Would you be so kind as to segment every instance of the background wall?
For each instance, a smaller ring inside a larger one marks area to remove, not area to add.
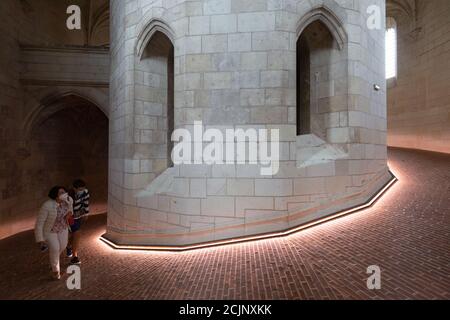
[[[17,147],[19,143],[17,138],[19,135],[17,123],[20,122],[22,111],[21,105],[22,101],[21,96],[21,90],[19,80],[19,67],[18,58],[20,54],[19,44],[17,40],[19,29],[19,22],[21,18],[21,10],[19,1],[10,0],[0,1],[0,11],[1,15],[0,24],[0,31],[2,47],[0,51],[0,161],[0,232],[0,236],[23,228],[23,226],[30,223],[20,218],[15,218],[16,213],[13,208],[18,202],[18,197],[23,191],[20,185],[15,182],[20,180],[22,174],[18,166],[17,159],[23,157]]]
[[[103,203],[103,208],[94,206],[104,213],[107,196],[107,173],[108,125],[107,120],[109,93],[109,51],[103,47],[109,43],[109,0],[41,0],[37,1],[23,0],[1,0],[0,5],[0,153],[0,239],[33,227],[37,210],[46,197],[50,186],[58,184],[69,185],[78,175],[87,179],[94,192],[93,202]],[[72,4],[79,4],[82,10],[83,30],[70,32],[66,27],[66,8]],[[83,99],[64,100],[74,93]]]
[[[388,145],[393,146],[427,150],[450,153],[450,11],[450,0],[419,0],[417,8],[408,12],[394,7],[388,8],[388,15],[392,16],[397,20],[398,28],[398,77],[396,85],[388,90]],[[413,8],[412,3],[407,3]]]
[[[58,49],[35,54],[35,47],[57,48],[75,46],[83,52],[88,48],[103,46],[109,44],[109,0],[0,0],[0,35],[2,46],[0,53],[0,202],[0,238],[31,227],[38,202],[29,196],[31,189],[27,181],[30,171],[22,165],[31,156],[21,131],[23,121],[43,97],[70,91],[83,92],[101,104],[104,112],[108,109],[109,58],[105,52],[96,52],[89,56]],[[178,88],[177,99],[179,124],[190,124],[195,118],[220,123],[227,115],[233,121],[289,123],[282,128],[292,132],[295,119],[292,94],[285,88],[258,88],[263,81],[270,87],[276,82],[292,84],[290,72],[284,69],[293,55],[289,48],[281,56],[279,50],[267,48],[267,52],[252,52],[252,45],[265,46],[266,41],[295,42],[278,36],[285,34],[297,13],[311,5],[311,1],[243,0],[206,1],[183,2],[162,1],[154,16],[166,16],[179,36],[177,43]],[[449,30],[450,1],[444,0],[398,0],[388,2],[388,13],[397,19],[399,30],[399,75],[396,86],[389,90],[389,145],[450,152]],[[111,153],[115,170],[111,172],[114,182],[109,185],[115,198],[110,207],[121,215],[130,208],[125,204],[135,204],[134,195],[149,179],[140,183],[135,168],[143,169],[134,149],[134,98],[133,75],[124,76],[123,70],[134,70],[133,52],[126,51],[126,46],[135,40],[136,34],[130,32],[154,3],[148,2],[139,7],[136,2],[115,1],[116,8],[128,12],[114,15],[115,43],[112,56],[116,67],[112,75],[115,91],[113,95],[115,118],[112,122],[113,149]],[[347,187],[356,189],[370,179],[367,169],[375,153],[382,162],[386,156],[383,123],[386,117],[378,108],[383,98],[366,91],[355,95],[349,112],[336,112],[328,121],[335,124],[337,133],[362,142],[349,148],[350,160],[336,163],[335,172],[360,172]],[[318,1],[314,5],[326,2],[342,6],[348,13],[348,31],[356,54],[360,49],[355,43],[361,41],[365,45],[349,66],[355,76],[348,88],[355,93],[361,92],[379,80],[378,70],[381,62],[371,58],[367,52],[380,49],[378,39],[359,33],[364,27],[357,12],[372,1]],[[83,30],[69,32],[65,27],[66,9],[69,4],[79,4],[83,11]],[[237,95],[234,87],[216,89],[213,95],[203,88],[205,76],[217,82],[222,77],[248,85]],[[235,181],[226,178],[206,179],[195,177],[180,181],[182,185],[201,187],[219,183],[223,191]],[[182,222],[182,231],[204,226],[205,219],[189,217]],[[269,11],[263,24],[255,22],[255,12]],[[368,68],[374,72],[369,81],[362,81]],[[141,213],[134,209],[131,218],[138,222]],[[48,186],[44,186],[37,197],[45,198]],[[371,129],[363,128],[372,115]],[[206,59],[210,69],[204,70],[205,63],[195,58]],[[266,22],[273,31],[260,30]],[[242,64],[247,66],[238,74],[235,69]],[[256,198],[248,196],[243,200],[250,204]],[[331,177],[319,177],[318,181],[332,181]],[[214,110],[208,107],[211,100],[218,108]],[[237,105],[220,105],[225,100]],[[320,187],[326,188],[327,183],[319,182]],[[117,226],[124,222],[116,219]],[[401,10],[395,4],[402,3]]]

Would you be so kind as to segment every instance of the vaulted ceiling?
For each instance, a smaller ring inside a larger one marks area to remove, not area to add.
[[[92,46],[109,46],[109,0],[20,0],[21,9],[24,17],[21,29],[22,34],[21,41],[26,44],[37,45],[54,45],[58,46],[65,45]],[[71,31],[63,27],[68,16],[66,10],[69,5],[77,5],[81,8],[82,30]]]
[[[89,0],[87,7],[88,15],[86,19],[88,20],[86,26],[86,41],[88,45],[96,45],[105,46],[109,45],[109,0]]]
[[[416,16],[417,0],[387,0],[386,6],[387,10],[387,15],[396,17],[401,16],[405,16],[411,19],[415,19]]]
[[[417,38],[422,30],[418,25],[419,15],[424,10],[425,6],[433,1],[427,0],[386,0],[386,12],[388,17],[393,17],[398,21],[403,20],[409,29],[409,33],[412,38]]]

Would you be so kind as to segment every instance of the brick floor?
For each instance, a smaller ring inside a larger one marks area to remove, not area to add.
[[[27,232],[0,242],[0,299],[212,299],[450,299],[450,155],[446,155],[408,150],[392,149],[390,153],[390,165],[401,181],[373,208],[302,232],[284,239],[276,239],[185,253],[116,252],[97,240],[104,231],[105,217],[96,217],[91,219],[85,232],[82,273],[82,290],[76,293],[66,289],[65,282],[48,281],[47,257],[40,254],[34,245],[32,233]],[[366,286],[366,270],[369,265],[379,265],[382,270],[382,289],[378,291],[369,291]]]

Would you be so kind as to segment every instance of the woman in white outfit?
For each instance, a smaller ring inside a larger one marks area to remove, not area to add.
[[[64,187],[55,187],[50,190],[48,197],[51,198],[43,204],[38,215],[35,228],[35,235],[36,241],[40,246],[42,251],[45,251],[48,247],[49,253],[50,263],[52,270],[54,279],[60,280],[61,276],[60,267],[60,256],[67,246],[68,240],[68,231],[69,225],[68,220],[73,214],[73,200],[68,194]]]

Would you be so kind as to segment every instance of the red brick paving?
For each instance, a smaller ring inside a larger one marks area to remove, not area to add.
[[[91,219],[85,231],[82,272],[82,290],[75,292],[67,290],[64,281],[54,282],[48,280],[47,256],[41,254],[33,244],[33,232],[27,232],[0,242],[0,299],[247,299],[450,299],[450,155],[398,149],[391,149],[390,154],[390,165],[400,180],[376,206],[368,210],[313,228],[283,239],[275,239],[184,253],[160,253],[122,252],[114,251],[99,241],[98,237],[104,232],[105,217],[96,217]],[[378,291],[369,291],[366,286],[366,268],[371,265],[379,265],[382,270],[382,289]]]

